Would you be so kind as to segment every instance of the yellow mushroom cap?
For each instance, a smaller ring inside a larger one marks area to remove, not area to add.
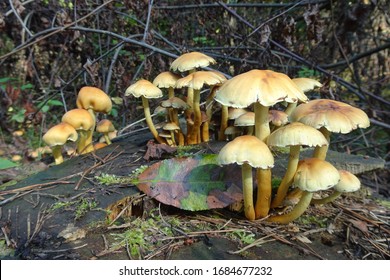
[[[176,83],[176,88],[180,88],[185,87],[192,88],[196,90],[200,90],[205,85],[219,85],[223,83],[226,79],[225,77],[213,71],[198,71],[193,73],[192,73],[183,78],[179,79]]]
[[[291,102],[300,100],[304,101],[308,99],[303,93],[287,75],[269,70],[259,70],[255,69],[238,75],[223,83],[221,87],[217,91],[215,98],[219,103],[226,106],[240,108],[245,108],[256,102],[268,107],[285,100]]]
[[[242,115],[250,111],[247,110],[249,109],[241,108],[237,108],[229,107],[228,110],[228,119],[231,120],[235,120]]]
[[[178,75],[168,71],[165,71],[156,76],[153,82],[154,85],[160,88],[170,88],[170,87],[174,88],[176,84],[176,81],[182,77]]]
[[[344,193],[349,192],[353,192],[359,190],[361,186],[360,180],[353,174],[351,172],[344,170],[339,170],[340,177],[340,181],[333,187],[336,191]]]
[[[72,141],[73,142],[77,141],[78,137],[78,135],[74,127],[67,123],[63,122],[60,123],[50,128],[43,136],[43,140],[47,145],[51,147],[63,145],[68,141]]]
[[[72,126],[77,130],[83,130],[87,131],[93,128],[94,124],[94,120],[90,113],[85,109],[72,109],[65,113],[62,118],[62,122],[68,123]]]
[[[309,78],[292,78],[293,82],[304,92],[306,92],[312,90],[317,87],[322,87],[322,85],[319,81]]]
[[[166,100],[163,100],[160,104],[162,108],[171,108],[184,110],[188,108],[189,106],[186,102],[181,99],[177,97],[173,97]]]
[[[224,146],[219,153],[217,159],[219,164],[224,165],[236,163],[236,164],[241,165],[244,163],[247,163],[253,167],[257,168],[266,169],[274,167],[274,158],[271,152],[265,143],[254,136],[248,135],[243,135],[236,138]]]
[[[143,96],[148,99],[153,98],[159,98],[163,96],[161,89],[159,88],[149,81],[144,79],[141,79],[136,82],[128,87],[126,90],[125,95],[127,96],[132,95],[137,98]]]
[[[112,102],[109,96],[105,92],[98,88],[89,86],[85,86],[80,89],[76,102],[77,108],[80,108],[88,110],[91,109],[96,112],[100,112],[106,114],[110,112],[112,108]]]
[[[279,128],[270,134],[267,140],[267,144],[270,146],[285,147],[289,146],[302,145],[313,147],[314,146],[323,146],[328,145],[328,141],[322,133],[316,129],[312,127],[299,122],[294,122]]]
[[[198,52],[189,52],[191,53],[187,53],[183,54],[174,60],[171,65],[170,69],[174,71],[184,72],[198,68],[206,67],[210,65],[211,64],[215,64],[216,62],[213,58],[202,53]]]
[[[103,120],[99,121],[96,127],[96,131],[100,133],[105,133],[114,132],[115,130],[115,128],[111,121],[107,119],[101,119]]]
[[[163,127],[163,130],[171,131],[175,131],[180,129],[180,128],[177,124],[173,122],[168,122],[170,123],[166,123]]]
[[[310,126],[314,127],[317,129],[324,127],[330,132],[343,133],[348,133],[353,130],[359,128],[367,128],[370,124],[369,118],[365,112],[348,104],[334,100],[324,99],[318,99],[316,100],[312,100],[307,103],[297,106],[291,115],[291,121],[298,121]]]
[[[299,188],[304,191],[313,192],[322,190],[326,190],[334,186],[338,183],[340,179],[340,175],[337,169],[330,163],[320,159],[316,158],[307,158],[299,161],[297,169],[293,181],[293,185]]]

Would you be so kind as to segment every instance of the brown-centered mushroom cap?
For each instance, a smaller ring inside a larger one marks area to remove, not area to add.
[[[189,52],[191,53],[187,53],[183,54],[174,60],[171,65],[170,69],[174,71],[176,71],[183,72],[192,70],[197,68],[201,68],[209,66],[211,64],[215,64],[216,62],[213,58],[202,53],[198,52]]]
[[[268,114],[269,116],[269,121],[275,126],[279,127],[284,125],[288,123],[289,121],[288,114],[282,111],[276,110],[269,110]]]
[[[182,77],[178,75],[168,71],[165,71],[156,76],[153,82],[154,85],[160,88],[170,88],[170,87],[174,88],[176,84],[176,81]]]
[[[344,170],[339,170],[340,178],[340,180],[334,187],[335,190],[341,193],[354,192],[360,189],[361,185],[360,181],[355,175],[348,171]]]
[[[312,90],[317,87],[322,87],[322,84],[318,81],[310,78],[306,78],[302,77],[304,78],[294,78],[292,79],[295,84],[304,92],[306,92]]]
[[[43,141],[50,147],[61,145],[64,145],[67,141],[71,141],[73,142],[77,141],[78,137],[78,135],[74,127],[67,123],[63,122],[60,123],[50,128],[43,136]]]
[[[234,124],[236,126],[254,126],[255,124],[255,113],[253,112],[246,112],[235,119]]]
[[[223,83],[221,87],[217,91],[215,98],[219,103],[226,106],[240,108],[245,108],[258,101],[262,106],[272,106],[279,102],[283,101],[291,95],[297,100],[305,98],[300,95],[304,94],[287,75],[269,70],[259,70],[255,69],[238,75]]]
[[[161,107],[166,108],[171,108],[183,110],[187,109],[188,107],[187,103],[178,97],[173,97],[166,100],[164,100],[160,103]]]
[[[334,100],[322,99],[315,100],[312,100],[307,103],[299,105],[291,114],[291,121],[298,121],[314,127],[318,129],[322,127],[326,128],[329,132],[344,133],[348,133],[353,130],[359,128],[367,128],[370,124],[369,118],[365,112],[348,104]]]
[[[100,133],[108,133],[116,131],[115,130],[115,128],[111,121],[107,119],[103,119],[99,121],[96,127],[96,131]]]
[[[198,71],[187,75],[187,76],[180,79],[176,82],[176,88],[188,87],[197,90],[199,90],[203,88],[203,86],[207,85],[211,86],[212,85],[218,85],[223,83],[227,79],[222,75],[220,75],[213,71]]]

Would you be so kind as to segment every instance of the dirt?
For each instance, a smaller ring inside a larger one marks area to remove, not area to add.
[[[96,175],[109,174],[124,178],[143,165],[149,165],[161,159],[144,160],[149,133],[120,138],[110,146],[93,153],[68,159],[63,164],[50,167],[0,191],[1,226],[0,243],[2,259],[207,259],[389,259],[390,211],[385,198],[381,203],[368,187],[356,194],[343,197],[328,205],[313,206],[299,219],[288,225],[280,225],[259,221],[251,222],[244,219],[242,214],[227,208],[196,212],[185,211],[160,204],[153,199],[144,195],[133,185],[125,180],[115,184],[105,185],[97,180]],[[337,165],[348,167],[356,173],[368,174],[384,166],[383,160],[331,153],[330,161]],[[224,143],[210,143],[186,152],[193,153],[216,153]],[[175,156],[175,150],[159,154],[163,159]],[[283,174],[285,159],[274,171]]]

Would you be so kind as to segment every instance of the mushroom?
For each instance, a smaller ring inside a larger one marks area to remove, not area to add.
[[[168,89],[168,98],[172,98],[175,96],[174,91],[175,85],[177,80],[181,78],[182,77],[178,75],[168,71],[165,71],[156,76],[152,83],[159,88],[164,88]]]
[[[235,164],[242,165],[242,181],[244,204],[244,209],[245,215],[248,220],[254,220],[256,216],[253,201],[253,182],[252,167],[267,170],[273,167],[274,163],[274,159],[271,152],[265,143],[258,139],[257,137],[249,135],[236,137],[233,141],[227,143],[220,151],[217,158],[219,165]],[[272,180],[267,175],[265,178]]]
[[[370,124],[369,118],[364,111],[342,102],[326,99],[318,99],[316,100],[312,100],[307,103],[298,105],[291,115],[291,121],[297,121],[313,127],[320,130],[330,143],[330,136],[332,132],[345,134],[357,128],[367,128]],[[313,156],[321,159],[325,159],[327,154],[328,146],[323,146],[315,148]]]
[[[112,107],[112,102],[109,96],[105,92],[98,88],[89,86],[85,86],[80,89],[77,97],[76,104],[78,109],[84,109],[88,110],[94,120],[94,125],[92,129],[92,132],[87,140],[87,143],[92,143],[92,138],[96,123],[96,113],[100,113],[107,114],[111,111]],[[94,146],[90,145],[85,148],[84,152],[87,153],[93,151],[93,147]]]
[[[59,164],[63,162],[63,158],[61,150],[63,145],[65,145],[68,140],[74,142],[78,140],[78,135],[74,127],[67,123],[62,122],[50,128],[43,136],[43,141],[52,149],[52,153],[55,160],[55,164]]]
[[[300,146],[307,146],[311,147],[328,145],[328,142],[322,133],[310,126],[297,122],[293,122],[272,132],[267,140],[267,144],[271,147],[289,147],[290,150],[286,173],[285,174],[277,190],[277,193],[271,204],[271,208],[278,207],[284,199],[287,193],[288,189],[291,185],[296,171],[299,159],[300,151]]]
[[[77,142],[77,147],[76,149],[78,154],[86,153],[86,151],[90,151],[90,147],[92,144],[92,139],[93,129],[95,125],[95,121],[91,114],[85,109],[72,109],[65,113],[62,118],[62,122],[68,123],[76,130],[79,135]]]
[[[148,99],[154,98],[158,98],[162,97],[162,91],[157,87],[150,82],[144,79],[140,79],[135,83],[129,86],[126,90],[125,95],[127,96],[132,95],[137,98],[141,96],[145,117],[146,122],[154,138],[160,143],[166,143],[163,138],[160,137],[153,123],[150,111],[149,103]]]
[[[185,77],[178,80],[176,84],[176,88],[180,88],[185,87],[193,89],[193,102],[192,107],[194,115],[194,121],[193,125],[190,130],[187,126],[187,140],[188,144],[197,144],[199,143],[198,139],[200,135],[200,129],[202,121],[200,106],[200,91],[205,84],[210,86],[223,84],[222,83],[227,79],[223,76],[218,74],[213,71],[198,71],[192,73]]]
[[[269,120],[271,127],[274,127],[270,130],[272,131],[279,127],[280,127],[288,123],[289,121],[288,114],[282,111],[276,110],[269,110]]]
[[[291,100],[295,99],[292,96],[299,96],[303,94],[302,92],[287,75],[269,70],[259,70],[255,69],[242,74],[240,74],[225,82],[217,91],[215,98],[221,104],[229,107],[244,108],[248,107],[252,104],[254,104],[255,119],[255,136],[261,140],[264,142],[270,133],[269,120],[268,113],[269,107],[288,98]]]
[[[174,71],[185,72],[189,72],[190,74],[196,72],[196,68],[203,68],[216,63],[216,61],[211,57],[199,52],[188,52],[190,53],[185,53],[180,56],[174,60],[171,64],[170,70]],[[193,112],[193,101],[194,95],[192,87],[188,87],[187,92],[187,97],[186,101],[189,107],[186,113],[186,117],[189,121]],[[191,125],[187,122],[187,130],[191,132],[192,128]]]
[[[314,198],[311,200],[311,204],[323,204],[328,203],[333,201],[337,198],[343,193],[355,192],[356,191],[360,189],[361,185],[360,181],[355,175],[348,171],[344,170],[339,170],[340,177],[340,181],[334,187],[334,188],[333,192],[326,197],[319,199],[314,199]]]
[[[328,189],[337,184],[340,179],[339,171],[330,163],[320,159],[314,158],[308,158],[300,161],[295,175],[293,181],[293,185],[299,188],[302,192],[300,200],[289,213],[269,217],[266,221],[286,224],[300,217],[306,210],[310,204],[314,192]]]
[[[109,137],[109,133],[115,131],[115,128],[111,121],[107,119],[103,119],[99,121],[96,127],[96,131],[100,133],[103,133],[106,144],[109,145],[112,143],[110,138]]]
[[[253,112],[246,112],[235,119],[234,124],[234,126],[241,127],[246,127],[247,129],[247,130],[246,134],[251,135],[253,135],[253,131],[255,123],[255,113]]]
[[[168,131],[171,137],[172,142],[172,146],[176,146],[177,144],[175,138],[175,132],[179,131],[180,127],[174,122],[169,122],[171,123],[168,123],[163,126],[163,130]]]

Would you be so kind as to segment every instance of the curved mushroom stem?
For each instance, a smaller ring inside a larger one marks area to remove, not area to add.
[[[244,209],[245,215],[248,220],[254,220],[255,218],[255,212],[253,202],[253,185],[252,168],[249,164],[245,163],[243,163],[242,168],[242,177],[243,189]]]
[[[296,219],[302,215],[308,207],[309,206],[313,196],[313,193],[305,191],[303,191],[301,198],[299,201],[292,210],[291,212],[282,215],[274,216],[271,217],[267,219],[267,221],[272,222],[283,224],[287,224],[292,221]]]
[[[340,197],[341,193],[341,192],[334,190],[333,192],[326,197],[319,199],[314,199],[314,197],[311,201],[311,204],[324,204],[329,203],[335,200],[336,198]]]
[[[201,142],[208,142],[210,140],[209,133],[209,122],[207,121],[203,123],[201,127]]]
[[[58,145],[51,147],[52,151],[52,154],[54,158],[55,162],[56,165],[61,164],[63,161],[62,151],[62,147],[61,145]]]
[[[326,155],[329,147],[329,145],[324,145],[326,146],[318,146],[314,149],[313,156],[313,157],[324,160],[326,159]],[[326,129],[325,127],[322,127],[318,130],[320,130],[327,140],[330,145],[330,136],[331,132]]]
[[[271,200],[272,190],[271,182],[272,178],[272,174],[271,169],[257,169],[256,174],[257,172],[257,199],[255,207],[256,219],[258,218],[262,218],[267,216],[269,212]]]
[[[288,191],[288,189],[291,185],[298,165],[299,159],[300,150],[300,146],[298,145],[293,145],[295,146],[290,146],[290,150],[288,163],[286,172],[277,190],[276,197],[272,200],[271,207],[272,208],[278,207],[282,203],[285,198]]]
[[[219,133],[218,138],[219,141],[224,141],[225,139],[225,130],[228,126],[228,106],[222,105],[221,112],[221,121]]]
[[[293,111],[297,106],[298,103],[297,102],[295,103],[288,103],[286,110],[285,108],[285,112],[289,117]]]
[[[201,119],[200,100],[200,90],[193,90],[193,105],[194,119],[194,123],[188,139],[188,144],[198,144],[198,138],[200,134]]]
[[[268,118],[269,107],[264,106],[262,105],[258,102],[256,102],[254,106],[255,118],[255,136],[264,142],[266,142],[267,137],[270,135],[269,116]]]
[[[79,137],[77,141],[77,146],[76,150],[78,154],[81,154],[86,153],[86,149],[87,145],[88,143],[88,145],[92,143],[92,135],[91,131],[93,130],[87,131],[78,130]]]
[[[153,123],[151,116],[149,104],[148,99],[143,96],[141,96],[142,98],[142,102],[144,110],[145,120],[152,134],[157,141],[162,144],[166,144],[166,142],[159,136],[157,131]]]

